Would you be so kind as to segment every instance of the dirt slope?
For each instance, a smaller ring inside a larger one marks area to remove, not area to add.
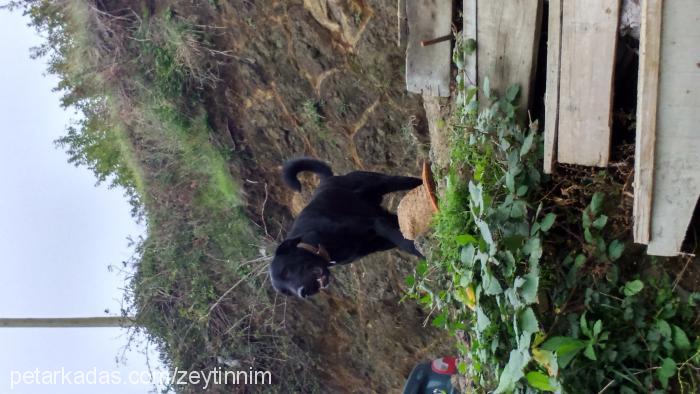
[[[211,13],[212,39],[215,49],[228,53],[219,69],[223,82],[205,97],[210,119],[220,141],[232,150],[231,168],[243,179],[252,219],[273,238],[282,239],[294,214],[303,206],[304,198],[284,188],[279,179],[279,166],[284,160],[297,155],[310,155],[329,161],[337,174],[359,169],[418,175],[422,144],[427,140],[427,127],[419,97],[404,93],[404,51],[396,47],[396,10],[394,1],[336,1],[306,0],[268,2],[234,1],[218,5],[218,13]],[[327,390],[345,392],[398,391],[415,362],[441,352],[434,340],[441,335],[422,326],[426,316],[411,302],[401,303],[403,280],[413,269],[416,259],[393,252],[374,255],[349,267],[335,269],[336,280],[330,293],[306,302],[288,301],[285,321],[295,333],[295,341],[315,359],[316,368],[328,385]],[[395,196],[387,202],[395,207],[399,198]]]

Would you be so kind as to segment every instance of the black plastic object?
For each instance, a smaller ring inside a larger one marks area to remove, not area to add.
[[[443,357],[435,360],[421,363],[415,366],[408,378],[404,387],[403,394],[435,394],[439,393],[456,394],[460,392],[451,385],[451,376],[456,373],[456,361],[454,357]]]

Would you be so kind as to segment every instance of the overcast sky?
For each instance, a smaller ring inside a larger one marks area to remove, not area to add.
[[[0,15],[0,117],[2,124],[0,131],[0,301],[0,317],[45,317],[104,316],[106,308],[114,315],[119,314],[124,278],[107,270],[110,264],[118,264],[132,255],[126,237],[136,237],[145,231],[130,217],[130,208],[121,190],[108,189],[105,184],[95,187],[95,178],[89,170],[70,165],[64,152],[54,147],[53,141],[64,134],[65,126],[74,115],[59,108],[59,94],[51,91],[58,80],[45,74],[45,59],[33,60],[29,58],[29,49],[42,41],[20,13],[1,10]],[[126,343],[125,330],[108,328],[80,329],[0,329],[0,393],[9,392],[13,371],[56,370],[119,371],[125,376],[132,370],[146,370],[144,356],[134,352],[127,353],[127,364],[118,366],[115,360]],[[147,393],[153,386],[124,384],[120,386],[58,385],[18,385],[12,393]]]

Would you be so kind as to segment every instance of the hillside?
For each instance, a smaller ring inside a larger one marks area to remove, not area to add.
[[[64,106],[77,109],[82,117],[59,142],[75,164],[91,167],[99,180],[126,187],[136,215],[146,221],[149,230],[130,263],[136,273],[129,284],[124,313],[135,313],[141,328],[160,349],[164,359],[172,368],[191,369],[223,368],[272,370],[276,385],[349,391],[398,389],[416,361],[435,354],[437,336],[422,326],[427,314],[411,303],[402,303],[406,278],[416,262],[397,252],[379,254],[338,272],[331,294],[304,302],[276,297],[267,280],[266,267],[275,242],[281,239],[304,198],[281,186],[278,167],[286,159],[303,153],[329,161],[337,173],[358,169],[417,174],[421,143],[427,143],[426,121],[418,98],[404,93],[402,76],[403,56],[395,44],[395,3],[376,1],[281,1],[263,5],[247,1],[195,3],[182,1],[144,2],[67,0],[61,1],[22,1],[13,5],[28,12],[35,26],[47,36],[47,43],[35,53],[50,60],[50,72],[59,75]]]

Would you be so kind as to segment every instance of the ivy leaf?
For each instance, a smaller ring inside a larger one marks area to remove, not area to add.
[[[461,253],[460,258],[461,262],[465,264],[468,268],[472,268],[474,264],[474,259],[476,250],[474,246],[475,245],[469,244],[461,249]]]
[[[473,236],[469,234],[463,234],[455,237],[455,239],[459,245],[463,246],[465,245],[478,243],[477,239]]]
[[[504,291],[501,286],[496,277],[495,277],[487,270],[482,271],[482,281],[485,295],[495,295],[500,294]]]
[[[519,201],[514,201],[511,207],[510,216],[512,218],[516,219],[523,218],[526,214],[527,210],[527,206],[525,202],[521,200],[517,200]]]
[[[530,255],[529,260],[531,264],[536,264],[542,256],[543,251],[540,238],[536,237],[532,237],[534,238],[530,238],[523,248],[523,253]]]
[[[508,189],[510,193],[515,193],[515,184],[514,177],[512,172],[508,171],[505,176],[505,180],[506,186]]]
[[[476,308],[477,322],[476,320],[477,331],[480,333],[484,332],[490,325],[491,323],[490,319],[489,319],[483,311],[483,309],[479,306],[477,306]]]
[[[609,244],[608,249],[608,256],[610,260],[614,262],[615,261],[620,258],[625,248],[625,247],[624,243],[623,243],[618,240],[614,240]]]
[[[542,220],[540,223],[540,229],[544,232],[546,232],[551,228],[555,221],[556,215],[553,213],[548,213]]]
[[[586,313],[584,312],[580,317],[579,325],[582,333],[588,337],[592,337],[591,331],[590,330],[588,326],[588,323],[586,319]]]
[[[591,203],[590,204],[590,208],[593,215],[597,215],[600,211],[604,198],[604,193],[602,192],[596,192],[592,197]]]
[[[476,49],[476,40],[472,38],[470,38],[465,41],[464,46],[464,50],[466,55],[470,55],[473,54]]]
[[[484,96],[487,98],[491,98],[490,80],[488,79],[490,78],[486,77],[485,76],[483,84],[483,88]]]
[[[623,291],[624,295],[628,297],[633,296],[639,293],[644,287],[644,285],[642,281],[637,279],[637,280],[627,282],[624,287]]]
[[[556,353],[552,351],[546,350],[539,348],[535,347],[531,349],[533,359],[537,362],[538,365],[546,369],[549,376],[557,376],[558,372],[558,366]],[[535,345],[537,345],[537,338],[535,341]]]
[[[530,133],[525,139],[522,146],[521,145],[520,153],[520,157],[522,157],[526,155],[530,150],[533,144],[534,134],[535,133]]]
[[[686,333],[679,327],[674,324],[672,328],[673,332],[673,341],[676,348],[680,350],[686,350],[690,349],[691,345]]]
[[[476,223],[479,229],[481,234],[481,238],[485,241],[488,246],[495,249],[495,245],[489,228],[487,223],[481,220],[477,220]]]
[[[518,314],[518,327],[522,333],[526,334],[533,334],[539,330],[538,321],[531,307],[528,307]]]
[[[672,331],[671,326],[665,320],[661,319],[660,319],[656,322],[656,326],[662,336],[668,339],[671,339],[673,334]]]
[[[527,373],[526,378],[529,385],[536,389],[544,391],[555,391],[556,389],[549,382],[549,377],[543,373],[538,371],[532,371]]]
[[[553,337],[542,344],[541,348],[547,350],[556,352],[558,361],[559,368],[564,369],[582,349],[586,347],[586,342],[572,337]]]
[[[528,186],[526,185],[522,185],[517,189],[516,194],[518,197],[522,197],[526,194],[528,190]]]
[[[659,380],[662,384],[663,388],[667,388],[669,378],[674,376],[676,374],[677,368],[676,362],[670,358],[664,358],[660,367],[657,371],[657,375]]]
[[[478,186],[474,184],[474,183],[470,181],[468,186],[471,200],[475,207],[482,211],[484,206],[483,199],[482,190],[480,185]]]
[[[605,226],[607,223],[608,218],[606,215],[602,215],[596,219],[592,224],[593,227],[599,230],[602,230]]]
[[[520,86],[516,84],[512,84],[514,85],[509,86],[507,90],[506,91],[505,97],[509,102],[514,103],[515,103],[517,98],[520,91]]]
[[[511,350],[509,359],[500,376],[498,386],[494,392],[495,394],[502,393],[510,393],[515,389],[515,385],[524,375],[523,369],[529,361],[530,357],[526,350],[525,352],[518,350]]]
[[[593,361],[597,361],[597,359],[592,343],[589,343],[586,347],[584,351],[584,355],[588,358]]]
[[[537,300],[537,292],[539,284],[539,268],[534,266],[529,273],[524,276],[524,282],[520,290],[520,295],[525,303],[529,305],[535,303]]]
[[[592,222],[590,210],[590,208],[588,207],[582,211],[582,225],[584,229],[588,229],[591,226]]]

